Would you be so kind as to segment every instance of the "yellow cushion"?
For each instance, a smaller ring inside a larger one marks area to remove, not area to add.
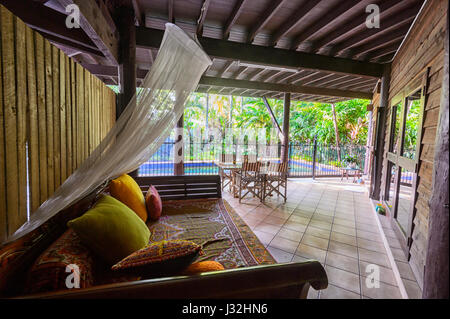
[[[110,184],[110,193],[113,197],[117,199],[129,207],[145,222],[147,221],[147,211],[144,196],[139,186],[133,178],[126,174],[124,174],[116,179],[112,180]]]
[[[103,195],[97,202],[94,207],[81,216],[68,222],[68,226],[74,230],[84,243],[107,262],[113,264],[134,252],[142,248],[148,244],[150,236],[150,231],[144,222],[127,206],[111,196]]]

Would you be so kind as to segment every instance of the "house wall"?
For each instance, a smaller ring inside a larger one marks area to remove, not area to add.
[[[29,28],[0,4],[0,242],[22,225],[27,219],[28,206],[31,215],[82,162],[91,153],[115,122],[115,93],[98,79],[47,41],[38,33]]]
[[[413,222],[412,245],[410,251],[411,256],[409,262],[419,284],[422,288],[427,247],[429,207],[428,202],[431,196],[434,147],[439,111],[443,73],[445,28],[447,9],[447,0],[428,0],[414,25],[392,63],[389,99],[394,98],[409,83],[419,77],[429,68],[428,85],[426,94],[423,127],[421,141],[421,148],[419,160],[416,212]],[[385,187],[385,179],[387,172],[387,158],[388,142],[390,131],[386,130],[381,190],[384,196]],[[389,121],[391,111],[389,107],[386,120]]]

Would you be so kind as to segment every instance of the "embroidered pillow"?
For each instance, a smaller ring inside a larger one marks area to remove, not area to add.
[[[154,221],[158,220],[161,215],[162,211],[162,202],[158,192],[156,188],[152,185],[150,185],[150,186],[145,197],[145,201],[148,215],[151,220]]]
[[[200,261],[202,262],[197,262],[193,263],[183,270],[182,274],[185,275],[192,275],[205,272],[216,271],[224,270],[224,268],[222,264],[216,261]]]
[[[79,274],[79,288],[86,288],[93,285],[94,259],[91,250],[83,244],[78,236],[72,229],[69,229],[62,235],[38,257],[28,272],[25,288],[25,293],[36,293],[59,290],[68,289],[66,282],[70,285],[77,287],[78,283],[74,275]],[[66,268],[70,265],[75,265],[79,268],[72,267]]]
[[[142,249],[131,254],[116,264],[112,266],[112,270],[136,274],[145,278],[171,274],[179,272],[188,266],[202,251],[201,246],[189,241],[181,240],[165,240],[153,243]]]
[[[117,199],[129,207],[145,222],[147,221],[147,211],[144,196],[139,186],[133,178],[126,174],[123,175],[111,181],[109,187],[110,193],[113,197]]]

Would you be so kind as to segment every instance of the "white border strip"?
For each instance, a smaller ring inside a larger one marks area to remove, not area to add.
[[[379,219],[378,213],[375,212],[377,225],[378,225],[379,231],[389,259],[394,275],[396,281],[401,294],[403,299],[409,299],[407,292],[405,288],[399,271],[393,255],[391,250],[384,233],[381,223]],[[374,210],[375,211],[375,205],[373,200],[369,199],[371,203]]]

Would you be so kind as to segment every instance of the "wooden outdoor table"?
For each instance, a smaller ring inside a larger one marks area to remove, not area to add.
[[[242,165],[242,163],[221,163],[217,164],[220,170],[227,170],[231,171],[231,177],[232,175],[230,186],[230,190],[235,198],[236,196],[237,198],[235,183],[236,178],[235,173],[241,169]]]
[[[360,178],[361,176],[361,170],[358,168],[342,168],[341,170],[342,174],[341,177],[341,181],[343,180],[344,176],[345,175],[348,181],[349,176],[353,176],[353,182],[356,183],[356,177]],[[350,173],[353,172],[353,174]]]

